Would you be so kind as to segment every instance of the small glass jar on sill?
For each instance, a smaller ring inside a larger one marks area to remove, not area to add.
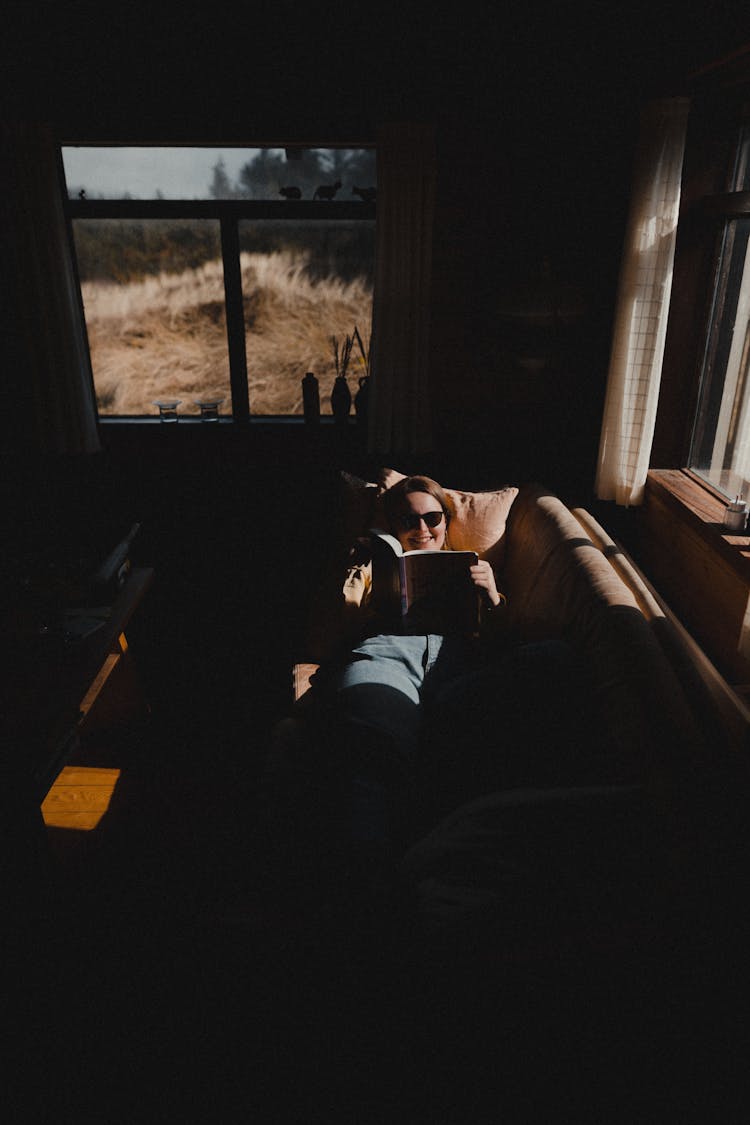
[[[748,505],[738,494],[734,501],[729,503],[725,510],[723,522],[723,529],[739,534],[743,534],[746,530],[748,519]]]
[[[195,400],[195,404],[199,407],[201,422],[210,423],[218,423],[219,419],[219,408],[224,401],[223,397],[218,399],[200,400]]]
[[[155,400],[153,404],[158,407],[160,423],[177,423],[178,419],[178,407],[183,400]]]

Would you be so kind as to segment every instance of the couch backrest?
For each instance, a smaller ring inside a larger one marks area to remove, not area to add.
[[[715,765],[726,761],[726,754],[746,758],[750,740],[750,708],[740,692],[727,682],[622,546],[612,538],[587,510],[576,507],[572,513],[632,593],[676,672],[684,691],[704,733],[706,743],[713,751],[711,759]]]
[[[701,735],[683,688],[652,627],[639,608],[636,598],[570,511],[557,497],[538,485],[525,485],[512,505],[508,521],[502,585],[507,594],[510,628],[517,639],[532,640],[547,636],[564,637],[581,654],[591,678],[592,696],[581,711],[585,721],[600,724],[604,750],[610,757],[614,775],[624,780],[636,780],[661,768],[691,767],[700,755]]]
[[[506,533],[506,557],[500,582],[509,599],[510,616],[514,629],[524,638],[577,631],[582,624],[582,616],[587,616],[599,605],[621,605],[637,609],[635,598],[584,532],[580,524],[557,496],[538,485],[524,485],[511,506]]]

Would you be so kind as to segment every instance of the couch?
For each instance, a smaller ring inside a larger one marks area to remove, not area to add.
[[[677,651],[676,631],[631,563],[623,567],[626,557],[587,511],[567,508],[559,498],[539,484],[530,484],[477,493],[447,488],[454,510],[448,545],[454,549],[474,548],[492,563],[508,602],[508,630],[519,641],[559,636],[587,655],[592,677],[592,707],[606,724],[613,763],[617,759],[623,774],[653,773],[674,756],[682,763],[700,758],[702,739],[698,715],[688,699],[684,648]],[[326,658],[338,639],[335,603],[345,551],[354,538],[384,521],[378,504],[383,491],[403,475],[387,468],[379,476],[380,484],[342,474],[342,507],[339,533],[312,609],[306,656],[293,669],[294,700],[301,701],[321,660]]]
[[[618,948],[623,941],[652,947],[686,910],[696,910],[697,856],[702,855],[703,839],[713,830],[718,804],[708,800],[718,765],[732,755],[733,720],[715,673],[623,550],[585,509],[569,508],[547,488],[533,483],[484,492],[447,489],[454,508],[449,546],[472,546],[492,562],[507,600],[507,631],[512,642],[554,637],[566,639],[585,660],[589,688],[578,702],[580,732],[599,755],[588,781],[550,789],[498,791],[462,805],[408,849],[402,868],[417,890],[423,921],[437,938],[450,944],[483,934],[491,949],[512,947],[522,959],[548,949],[551,931],[557,946]],[[311,675],[330,647],[336,582],[321,580],[321,596],[313,613],[307,658],[294,669],[294,707],[277,728],[271,758],[274,776],[290,776],[306,759],[304,708]],[[379,497],[402,474],[385,469],[376,482],[343,475],[339,538],[328,574],[339,574],[346,543],[378,522]]]

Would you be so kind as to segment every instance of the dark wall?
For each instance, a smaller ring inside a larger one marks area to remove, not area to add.
[[[602,4],[455,5],[440,15],[427,5],[287,2],[243,7],[143,5],[137,2],[110,8],[91,3],[13,5],[0,24],[3,116],[52,122],[62,142],[236,142],[372,140],[380,123],[401,118],[435,122],[438,160],[431,359],[438,445],[432,470],[457,487],[478,487],[536,478],[584,504],[592,485],[633,150],[641,105],[650,96],[682,92],[690,69],[744,41],[727,13],[626,5],[615,15]],[[83,475],[36,462],[7,469],[4,480],[20,511],[49,503],[48,480],[69,497],[74,519],[96,521],[104,539],[136,518],[145,522],[137,553],[169,576],[174,614],[216,595],[206,621],[237,611],[235,592],[260,582],[259,544],[278,544],[273,606],[257,630],[295,636],[300,618],[280,621],[277,611],[311,541],[320,509],[330,506],[335,465],[367,466],[360,447],[295,447],[292,432],[219,442],[196,453],[187,446],[171,452],[152,435],[143,440],[133,427],[105,435],[105,451]],[[499,293],[537,281],[543,267],[578,294],[585,313],[573,327],[547,342],[546,366],[531,372],[518,363],[517,339],[498,315]],[[61,523],[66,504],[51,505]]]
[[[562,489],[587,490],[592,480],[634,140],[641,104],[651,95],[681,92],[690,69],[735,44],[737,31],[729,15],[629,5],[614,14],[606,5],[474,4],[438,14],[428,5],[277,2],[239,10],[187,4],[176,9],[136,3],[105,10],[92,3],[23,7],[6,18],[3,101],[10,116],[52,121],[63,141],[237,141],[372,139],[380,122],[411,117],[436,123],[439,170],[435,240],[432,359],[438,450],[460,462],[465,451],[468,470],[511,478],[537,476]],[[555,341],[546,371],[531,375],[519,366],[509,330],[498,318],[498,293],[535,278],[544,264],[562,285],[575,287],[586,311],[575,332]]]

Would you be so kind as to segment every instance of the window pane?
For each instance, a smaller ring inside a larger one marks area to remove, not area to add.
[[[747,497],[750,478],[750,302],[750,220],[744,219],[727,223],[722,252],[710,334],[704,365],[699,406],[690,465],[715,486],[730,495],[743,494]]]
[[[741,132],[734,175],[733,190],[739,191],[744,190],[750,190],[750,125],[745,124]]]
[[[65,146],[62,152],[68,198],[105,199],[225,200],[234,199],[278,200],[285,197],[313,199],[317,190],[338,184],[333,198],[350,200],[376,186],[376,161],[374,149],[306,149],[256,148]]]
[[[239,229],[247,362],[251,412],[256,415],[302,414],[301,378],[311,370],[319,379],[322,414],[331,414],[330,397],[335,371],[331,337],[336,336],[341,347],[357,326],[366,351],[370,340],[375,247],[375,223],[370,221],[241,221]],[[355,342],[348,371],[350,389],[354,396],[365,367]]]
[[[214,220],[74,220],[73,227],[98,408],[101,415],[155,415],[154,399],[181,398],[180,414],[200,414],[196,399],[224,399],[220,412],[231,415],[231,405],[224,291],[219,222]]]

